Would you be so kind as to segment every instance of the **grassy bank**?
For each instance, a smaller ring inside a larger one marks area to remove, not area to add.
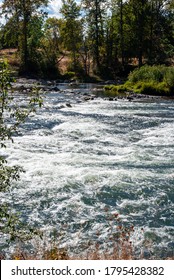
[[[128,79],[124,84],[120,85],[109,85],[105,86],[105,90],[108,91],[114,95],[125,94],[133,92],[133,93],[150,95],[163,96],[174,96],[174,67],[167,67],[162,65],[156,66],[150,66],[146,65],[138,69],[135,70],[129,74]]]

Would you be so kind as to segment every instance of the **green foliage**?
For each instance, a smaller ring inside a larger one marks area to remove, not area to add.
[[[12,16],[6,23],[2,25],[0,32],[0,36],[1,46],[3,48],[17,48],[18,46],[18,37],[19,33],[17,21],[15,16]]]
[[[42,16],[34,15],[33,15],[28,24],[28,28],[27,33],[28,31],[27,46],[27,67],[27,71],[37,74],[40,72],[40,65],[41,57],[39,49],[40,49],[41,45],[41,40],[43,36],[43,32],[42,28],[44,19]],[[23,55],[21,52],[21,58]],[[21,51],[22,53],[23,52],[22,48]]]
[[[4,0],[2,4],[2,13],[6,16],[7,20],[16,23],[12,25],[14,30],[16,27],[16,33],[21,63],[20,71],[24,73],[33,69],[35,57],[34,55],[37,50],[39,46],[38,44],[40,37],[41,27],[39,31],[40,23],[45,16],[45,14],[42,9],[43,6],[47,6],[49,0],[13,0],[15,1],[8,0]]]
[[[152,82],[157,84],[162,82],[166,85],[165,86],[169,88],[169,90],[173,88],[174,84],[174,71],[173,67],[167,67],[162,65],[154,66],[150,66],[146,65],[138,69],[134,70],[129,76],[128,79],[130,83],[135,84],[139,82]]]
[[[162,95],[166,96],[173,95],[174,93],[174,71],[173,67],[167,67],[162,65],[156,66],[148,66],[146,65],[142,67],[135,70],[129,75],[128,80],[124,85],[112,86],[106,86],[104,89],[109,90],[113,93],[118,94],[122,92],[132,92],[150,95]]]
[[[85,32],[88,38],[88,40],[92,56],[93,62],[93,68],[94,70],[97,75],[100,71],[100,67],[102,62],[102,58],[105,52],[105,48],[104,27],[104,22],[106,14],[107,7],[106,4],[107,0],[97,0],[99,1],[91,0],[82,0],[83,7],[86,14],[85,22],[86,24],[85,28],[86,28]]]
[[[61,10],[64,20],[62,23],[61,30],[61,35],[63,39],[65,49],[70,52],[71,60],[71,67],[72,71],[78,71],[79,59],[79,51],[82,44],[82,21],[79,19],[80,15],[80,6],[74,1],[76,0],[63,0],[62,2],[63,4]]]
[[[150,82],[142,82],[137,85],[134,86],[134,90],[137,94],[138,93],[149,95],[160,95],[158,96],[162,95],[165,96],[170,94],[169,89],[164,82],[158,83],[156,83],[152,81]]]
[[[173,67],[169,67],[165,73],[164,77],[164,81],[167,85],[169,88],[174,89],[174,69]]]
[[[161,82],[163,80],[164,76],[165,73],[167,68],[166,67],[162,65],[156,66],[150,66],[146,65],[142,67],[138,69],[138,68],[131,73],[130,72],[129,78],[128,78],[131,83],[137,83],[139,81],[150,81]]]
[[[74,78],[76,74],[74,73],[76,72],[68,71],[66,72],[65,72],[63,76],[64,78],[69,80],[70,79]]]
[[[52,47],[52,51],[54,50],[55,54],[56,52],[58,57],[60,52],[61,52],[62,44],[61,31],[62,23],[62,19],[58,19],[53,17],[47,19],[43,27],[43,31],[44,35],[42,38],[41,45],[44,45],[44,47],[48,47],[49,44],[51,50]]]
[[[62,21],[61,19],[53,18],[48,18],[44,24],[43,27],[43,32],[44,36],[41,37],[39,50],[37,52],[39,70],[39,74],[43,77],[51,78],[55,79],[59,77],[60,75],[58,67],[59,63],[59,62],[64,56],[62,49],[62,42],[60,34],[61,27],[62,25]]]
[[[106,0],[81,0],[79,5],[76,0],[63,0],[60,11],[63,17],[62,19],[48,18],[45,23],[45,13],[43,8],[47,6],[49,0],[4,0],[2,3],[2,11],[6,18],[5,24],[1,27],[0,34],[0,47],[13,47],[18,48],[20,59],[20,73],[29,73],[40,74],[45,77],[48,72],[56,78],[58,74],[59,60],[64,56],[68,56],[70,63],[70,69],[81,76],[92,74],[96,74],[105,79],[112,79],[120,75],[124,76],[128,74],[127,66],[131,64],[141,66],[145,63],[152,65],[165,64],[167,65],[172,64],[174,53],[174,18],[173,1],[153,0],[133,0],[129,1],[117,0],[108,1]],[[159,70],[153,72],[160,83],[162,81],[161,74]],[[83,73],[81,65],[83,65],[84,73]],[[171,80],[166,83],[171,84]]]

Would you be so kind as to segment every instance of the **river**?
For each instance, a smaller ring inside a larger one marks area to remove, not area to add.
[[[64,231],[61,240],[62,244],[74,248],[90,240],[97,239],[96,231],[100,231],[100,242],[104,243],[107,238],[108,226],[106,207],[110,213],[119,213],[122,223],[126,225],[134,225],[135,229],[133,238],[138,244],[141,239],[148,240],[150,246],[148,254],[160,257],[170,256],[174,251],[174,105],[174,101],[161,99],[148,102],[130,102],[125,99],[110,101],[102,96],[92,85],[67,86],[59,84],[60,91],[56,92],[53,90],[45,93],[44,104],[42,108],[37,110],[37,113],[29,118],[26,123],[22,126],[18,135],[14,137],[14,144],[7,147],[5,153],[10,163],[23,166],[26,172],[21,175],[21,180],[15,184],[10,196],[4,194],[5,199],[10,202],[14,210],[19,212],[24,222],[45,232]],[[94,93],[96,97],[86,102],[83,98],[89,94]],[[19,95],[19,99],[24,102],[25,96]]]

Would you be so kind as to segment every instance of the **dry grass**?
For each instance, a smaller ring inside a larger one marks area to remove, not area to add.
[[[17,49],[2,49],[4,50],[0,50],[0,58],[3,59],[7,59],[9,64],[13,66],[19,66],[19,60],[18,56]]]
[[[9,65],[12,67],[19,67],[19,63],[20,63],[18,54],[17,49],[13,48],[8,48],[10,49],[4,49],[0,50],[0,59],[4,59],[8,61]],[[60,59],[59,63],[59,67],[62,74],[64,74],[67,70],[68,66],[70,62],[70,58],[69,58],[68,54],[61,59]]]
[[[11,71],[14,72],[18,73],[19,68],[20,64],[20,62],[18,54],[17,49],[2,49],[4,50],[0,50],[0,59],[5,60],[7,60]]]
[[[68,56],[66,56],[62,58],[59,62],[58,66],[61,73],[62,74],[64,74],[67,70],[71,60],[70,59]]]
[[[11,259],[16,260],[129,260],[134,259],[132,249],[130,245],[126,246],[126,244],[122,244],[121,251],[120,249],[120,245],[115,244],[113,249],[111,253],[109,250],[101,251],[97,243],[94,248],[89,248],[87,252],[82,254],[68,254],[68,252],[66,249],[54,247],[48,250],[43,250],[42,254],[39,252],[35,254],[32,254],[28,252],[23,252],[20,250],[16,251],[11,257]]]
[[[134,227],[132,226],[128,227],[124,227],[121,223],[121,219],[117,213],[113,214],[107,214],[106,218],[108,223],[108,236],[106,241],[105,239],[105,245],[101,242],[95,241],[89,241],[83,253],[76,254],[71,252],[66,248],[60,248],[59,243],[56,244],[56,238],[50,245],[48,242],[44,242],[40,243],[36,241],[32,253],[23,249],[19,247],[16,251],[11,257],[11,259],[18,260],[39,260],[37,259],[44,260],[129,260],[134,259],[134,247],[131,241],[131,236],[134,231]],[[98,240],[100,239],[100,232],[97,232]]]
[[[108,209],[106,209],[106,220],[108,232],[107,238],[102,239],[102,232],[96,232],[95,237],[96,241],[92,241],[93,237],[79,248],[75,248],[78,253],[74,253],[70,248],[62,248],[60,245],[60,240],[59,234],[55,234],[53,241],[48,241],[48,238],[44,237],[44,235],[41,239],[38,235],[31,241],[26,244],[19,243],[22,245],[17,247],[16,251],[11,255],[10,259],[15,260],[125,260],[144,259],[143,249],[145,245],[145,247],[150,249],[152,244],[151,243],[145,244],[143,240],[144,232],[143,228],[141,229],[141,233],[138,234],[139,246],[140,248],[135,247],[134,242],[136,243],[136,236],[137,234],[134,230],[133,224],[128,227],[124,226],[118,213],[110,213]],[[174,260],[174,256],[166,257],[166,259]],[[5,259],[6,256],[0,255],[0,259]],[[149,259],[156,259],[153,254]]]

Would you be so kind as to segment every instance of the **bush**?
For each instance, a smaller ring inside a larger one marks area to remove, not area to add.
[[[158,66],[150,66],[146,65],[144,66],[143,66],[139,69],[137,69],[130,73],[129,78],[128,78],[131,83],[137,83],[139,81],[149,81],[162,82],[166,71],[167,69],[168,68],[162,65]]]
[[[163,82],[158,84],[153,82],[147,82],[139,84],[139,88],[137,90],[138,93],[149,95],[168,95],[169,93],[169,89],[167,88],[165,83]]]
[[[125,95],[127,91],[132,91],[132,86],[130,82],[128,80],[125,84],[121,85],[107,85],[103,88],[111,94],[118,95]]]
[[[164,80],[168,87],[171,87],[169,88],[174,89],[174,68],[170,67],[169,67],[165,73],[164,78]]]
[[[128,80],[124,85],[112,86],[106,86],[105,89],[110,91],[112,93],[117,94],[126,92],[126,91],[150,95],[162,95],[166,96],[173,95],[174,93],[174,68],[172,67],[167,67],[162,65],[156,66],[150,66],[146,65],[138,69],[135,70],[129,75]]]
[[[75,77],[76,76],[75,72],[71,71],[68,71],[64,73],[63,78],[69,80]]]

